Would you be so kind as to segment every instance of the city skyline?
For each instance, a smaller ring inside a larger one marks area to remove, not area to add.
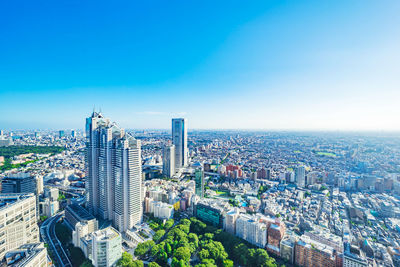
[[[159,1],[20,1],[0,1],[0,266],[111,267],[139,266],[154,267],[284,267],[289,266],[337,267],[400,266],[400,0],[350,0]]]
[[[169,119],[182,116],[190,120],[190,129],[254,129],[277,130],[384,130],[389,131],[400,130],[400,110],[396,100],[400,98],[399,63],[400,19],[397,15],[400,5],[399,1],[336,1],[332,2],[310,1],[298,1],[290,4],[278,1],[256,1],[251,3],[229,2],[205,2],[201,4],[185,3],[124,3],[124,8],[97,3],[44,4],[39,6],[27,2],[23,7],[13,2],[1,3],[0,23],[5,29],[0,37],[0,50],[2,54],[0,65],[0,125],[5,129],[44,129],[81,128],[81,118],[94,106],[101,108],[125,128],[148,129],[169,129]]]

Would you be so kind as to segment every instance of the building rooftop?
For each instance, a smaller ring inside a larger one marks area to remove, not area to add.
[[[15,267],[21,266],[25,266],[32,260],[41,252],[45,249],[42,243],[35,243],[31,244],[26,244],[22,245],[17,249],[10,251],[6,253],[5,258],[7,265],[11,265]]]
[[[66,209],[68,209],[72,211],[73,213],[77,214],[78,217],[82,220],[87,220],[85,221],[91,220],[96,218],[85,209],[81,206],[77,204],[70,204],[72,205],[68,205]]]
[[[103,229],[92,233],[93,238],[99,241],[105,241],[110,240],[114,238],[119,236],[120,234],[117,230],[112,227],[108,227],[108,228]]]
[[[4,208],[10,207],[12,205],[18,202],[19,201],[25,199],[36,196],[32,193],[1,193],[0,196],[0,210]]]

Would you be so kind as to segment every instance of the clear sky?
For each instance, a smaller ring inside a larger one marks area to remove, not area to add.
[[[55,129],[83,128],[85,119],[95,107],[102,109],[103,113],[126,128],[170,128],[171,118],[176,116],[188,118],[190,129],[242,128],[247,129],[368,130],[400,130],[400,0],[370,0],[214,1],[22,1],[15,0],[0,2],[0,129],[50,128]]]

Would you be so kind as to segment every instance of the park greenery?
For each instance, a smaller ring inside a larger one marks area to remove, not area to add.
[[[337,156],[335,153],[323,151],[312,151],[315,153],[320,156],[322,156],[336,158]]]
[[[189,219],[183,219],[176,225],[170,220],[164,224],[159,221],[151,219],[150,222],[151,226],[156,232],[155,239],[141,243],[137,247],[134,254],[137,258],[153,262],[152,267],[162,266],[183,267],[189,266],[204,267],[231,267],[235,265],[248,266],[272,267],[277,266],[275,260],[269,256],[265,249],[257,248],[237,237],[213,226],[208,225],[193,217]],[[120,262],[129,262],[131,261],[121,259]],[[121,266],[140,266],[138,265],[118,265]]]
[[[0,167],[0,171],[5,170],[9,170],[15,168],[24,167],[31,163],[37,161],[37,159],[28,161],[23,163],[16,164],[12,164],[12,158],[19,155],[24,154],[30,153],[39,154],[51,154],[53,155],[62,152],[65,148],[58,146],[9,146],[5,147],[0,147],[0,156],[4,156],[4,163]]]
[[[122,256],[118,261],[116,265],[116,266],[121,267],[143,267],[144,265],[142,261],[140,260],[134,260],[132,255],[126,252],[123,252]]]

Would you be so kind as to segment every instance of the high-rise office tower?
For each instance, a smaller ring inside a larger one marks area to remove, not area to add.
[[[203,167],[201,166],[197,167],[196,166],[195,173],[195,194],[202,198],[204,197],[204,176]]]
[[[163,175],[164,175],[170,178],[174,175],[175,171],[175,146],[173,145],[167,145],[163,150]]]
[[[59,138],[60,138],[64,137],[65,133],[65,131],[64,130],[60,130],[59,133]]]
[[[295,169],[295,178],[296,182],[299,187],[305,187],[306,183],[305,178],[305,168],[304,166],[300,166]]]
[[[73,130],[71,132],[71,137],[75,138],[76,136],[76,132],[77,131]]]
[[[175,118],[177,119],[172,119],[172,139],[173,143],[175,146],[175,168],[177,169],[186,166],[188,162],[187,136],[187,120],[183,118]]]
[[[103,117],[101,113],[93,112],[92,116],[86,119],[86,151],[87,205],[91,213],[99,216],[104,219],[112,220],[114,225],[119,231],[124,232],[142,221],[142,182],[141,147],[140,141],[125,133],[123,129],[119,128],[115,123],[111,123],[109,119]]]

